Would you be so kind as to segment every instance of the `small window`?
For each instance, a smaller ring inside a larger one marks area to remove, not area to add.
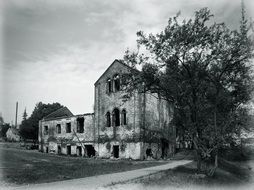
[[[107,127],[110,127],[111,125],[111,119],[110,112],[107,112],[106,115]]]
[[[77,119],[77,132],[80,133],[84,133],[84,118],[82,117],[78,118]]]
[[[60,134],[61,132],[61,126],[62,125],[58,124],[56,126],[57,133]]]
[[[115,75],[113,79],[114,79],[114,86],[115,92],[119,91],[120,89],[120,79],[119,75]]]
[[[109,79],[108,78],[106,87],[107,89],[106,88],[107,94],[108,94],[112,92],[112,83],[111,79]]]
[[[127,124],[126,111],[124,108],[122,111],[121,117],[122,121],[122,125],[126,125]]]
[[[66,123],[66,133],[71,133],[71,123]]]
[[[44,126],[44,135],[48,135],[48,126]]]

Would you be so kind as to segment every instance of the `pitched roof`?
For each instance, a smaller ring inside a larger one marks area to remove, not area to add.
[[[66,107],[63,107],[51,113],[43,118],[44,120],[57,119],[55,118],[66,117],[72,117],[73,115],[71,111]]]
[[[132,70],[139,71],[135,69],[126,64],[122,61],[117,59],[115,59],[111,64],[103,73],[99,78],[94,84],[95,86],[97,84],[99,80],[103,77],[106,72],[107,74],[107,72],[111,67],[115,62],[116,64],[116,62],[125,66],[126,67],[127,67]]]
[[[9,132],[10,130],[13,134],[18,135],[19,135],[19,131],[15,128],[14,127],[10,127],[8,130]]]

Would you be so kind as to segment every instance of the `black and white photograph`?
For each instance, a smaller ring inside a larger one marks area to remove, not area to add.
[[[0,5],[0,189],[7,190],[176,190],[254,190],[254,0],[62,0],[1,0]]]

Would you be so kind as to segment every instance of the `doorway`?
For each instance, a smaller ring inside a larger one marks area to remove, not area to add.
[[[119,158],[119,145],[113,145],[113,154],[115,158]]]
[[[61,154],[61,145],[58,145],[58,154]]]
[[[85,145],[86,150],[87,154],[88,157],[92,157],[95,156],[95,150],[93,146],[91,145]]]
[[[77,156],[82,156],[82,147],[81,146],[77,146],[76,152],[77,154]]]
[[[71,155],[71,146],[69,145],[67,145],[67,155]]]

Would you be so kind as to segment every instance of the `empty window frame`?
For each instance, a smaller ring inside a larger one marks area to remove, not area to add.
[[[111,116],[110,112],[107,112],[106,115],[106,126],[109,127],[111,126]]]
[[[56,130],[58,134],[61,134],[61,124],[57,124],[56,126]]]
[[[44,126],[44,135],[48,135],[49,131],[48,126]]]
[[[66,133],[71,133],[71,123],[69,122],[70,123],[66,123]]]
[[[120,90],[120,78],[118,74],[117,74],[113,77],[114,85],[114,91],[116,92]]]
[[[115,108],[113,111],[113,126],[120,126],[120,113],[119,109]]]
[[[127,123],[126,111],[124,108],[121,113],[121,118],[122,122],[121,120],[122,125],[126,125]]]
[[[111,79],[108,79],[107,82],[106,86],[106,90],[107,94],[111,93],[112,91],[112,83]]]
[[[84,133],[84,117],[80,117],[78,118],[77,119],[77,133]]]

